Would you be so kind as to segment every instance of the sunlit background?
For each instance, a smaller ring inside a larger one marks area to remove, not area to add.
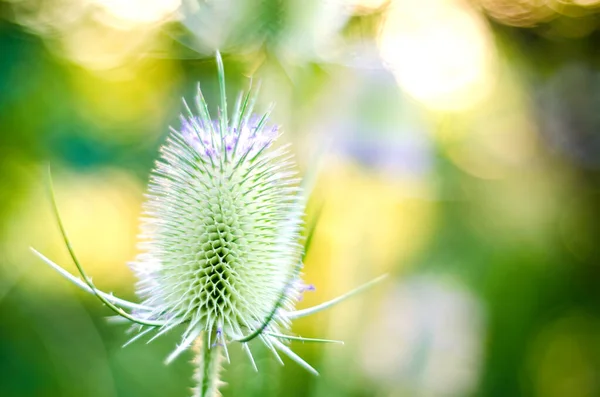
[[[318,289],[305,295],[301,308],[330,298],[385,272],[392,274],[385,283],[355,299],[293,325],[296,334],[346,340],[345,346],[292,343],[294,349],[322,373],[316,378],[289,361],[283,367],[257,345],[258,374],[236,347],[224,372],[224,396],[415,396],[440,397],[482,396],[591,397],[600,395],[600,0],[0,0],[0,397],[17,396],[188,396],[193,371],[190,352],[168,367],[162,361],[179,340],[177,331],[148,345],[141,341],[122,349],[128,338],[126,326],[107,323],[108,310],[50,270],[27,250],[32,245],[73,271],[51,215],[44,174],[48,163],[53,167],[57,197],[74,247],[97,285],[133,300],[135,279],[126,264],[135,257],[140,209],[148,174],[170,125],[178,129],[182,97],[191,98],[199,81],[213,110],[217,104],[215,48],[223,52],[230,98],[249,84],[251,76],[262,81],[259,109],[277,103],[271,120],[283,127],[285,141],[292,142],[301,172],[321,153],[325,153],[308,214],[324,208],[305,267],[305,278]]]

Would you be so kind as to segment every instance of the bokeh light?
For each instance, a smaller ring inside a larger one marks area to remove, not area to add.
[[[442,142],[450,160],[464,172],[477,178],[488,179],[504,179],[535,162],[538,151],[537,127],[533,116],[526,110],[531,106],[515,76],[503,70],[497,81],[497,86],[492,95],[473,112],[464,114],[460,117],[441,125],[435,133],[436,138]]]
[[[447,0],[425,0],[417,3],[405,0],[395,0],[387,12],[379,38],[379,46],[382,57],[396,77],[401,87],[409,93],[433,108],[443,110],[454,110],[468,108],[484,98],[493,84],[494,68],[494,48],[487,26],[481,17],[461,1]]]
[[[119,67],[128,59],[135,59],[156,46],[157,32],[161,25],[172,17],[180,5],[180,0],[119,1],[105,0],[53,0],[47,1],[25,0],[15,0],[12,5],[14,20],[35,32],[39,33],[56,55],[63,56],[93,70],[103,70]]]
[[[92,0],[91,2],[97,6],[104,14],[102,18],[105,22],[119,28],[123,28],[138,25],[156,24],[165,20],[178,10],[181,4],[181,0],[131,0],[126,2],[115,0]]]
[[[63,221],[68,229],[70,238],[80,260],[93,275],[95,280],[111,289],[130,284],[133,279],[132,272],[124,265],[133,259],[136,251],[135,242],[138,231],[138,222],[141,206],[141,186],[127,173],[117,170],[99,170],[93,174],[71,174],[57,173],[55,183],[56,194]],[[61,238],[51,211],[48,191],[45,187],[43,169],[39,169],[39,175],[34,179],[38,184],[29,188],[37,192],[13,214],[6,231],[8,237],[3,241],[6,258],[13,263],[27,263],[30,256],[29,246],[34,246],[70,271],[76,271],[75,267],[61,243]],[[48,268],[33,274],[61,289],[68,287],[62,280],[52,280],[46,276]],[[28,236],[26,240],[22,239],[24,235]]]
[[[524,27],[534,26],[542,22],[552,19],[555,15],[554,11],[548,6],[548,2],[544,0],[479,0],[480,4],[489,14],[493,18],[503,23],[510,25]]]
[[[395,286],[384,299],[381,309],[371,315],[362,350],[362,365],[365,371],[373,381],[385,383],[392,394],[403,394],[441,396],[460,396],[469,395],[476,389],[479,369],[482,358],[482,346],[485,315],[478,300],[459,285],[443,278],[425,276],[418,278],[409,278],[404,282]],[[392,340],[397,348],[390,350],[389,345]]]
[[[380,10],[390,4],[390,0],[346,0],[349,6],[351,6],[358,14],[372,12]]]

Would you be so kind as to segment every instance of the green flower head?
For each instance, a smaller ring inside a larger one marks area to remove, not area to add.
[[[313,226],[303,236],[303,222],[308,184],[296,176],[295,165],[286,145],[276,147],[280,129],[268,124],[268,112],[261,117],[253,114],[256,95],[240,94],[231,115],[228,119],[223,64],[217,52],[221,101],[217,120],[213,121],[199,86],[195,102],[195,112],[184,102],[186,114],[181,116],[181,129],[172,131],[161,150],[148,185],[141,230],[140,254],[131,265],[138,278],[137,291],[143,302],[139,304],[120,299],[97,289],[80,264],[69,242],[52,194],[58,222],[66,244],[83,280],[72,275],[37,251],[33,250],[42,260],[78,286],[95,295],[121,317],[133,323],[138,332],[128,343],[151,333],[153,339],[172,329],[182,328],[181,342],[166,360],[171,361],[198,340],[202,341],[199,362],[197,395],[212,396],[218,387],[218,372],[221,350],[228,360],[227,345],[239,341],[255,367],[248,343],[257,338],[281,361],[280,352],[316,374],[315,370],[288,347],[288,341],[337,342],[289,335],[291,320],[325,309],[380,280],[376,279],[342,296],[309,309],[295,310],[295,306],[308,286],[300,279],[303,260],[312,239]]]
[[[202,332],[214,332],[220,343],[241,339],[261,326],[285,291],[281,308],[292,309],[302,284],[296,269],[300,266],[303,246],[299,243],[304,212],[304,199],[287,146],[272,148],[279,134],[278,127],[267,126],[267,114],[261,117],[251,114],[253,101],[241,95],[230,123],[222,110],[220,119],[214,122],[210,119],[202,93],[198,90],[196,100],[197,114],[188,109],[187,115],[181,117],[181,131],[173,130],[162,149],[149,183],[140,246],[143,252],[132,266],[139,278],[138,291],[144,300],[143,304],[154,310],[138,312],[138,316],[150,320],[161,320],[167,324],[165,328],[186,324],[184,347]],[[268,327],[273,331],[290,321],[278,315]]]

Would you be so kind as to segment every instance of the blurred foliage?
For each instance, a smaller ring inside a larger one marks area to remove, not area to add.
[[[283,367],[256,345],[258,374],[237,349],[225,371],[225,396],[496,396],[583,397],[600,396],[600,278],[598,237],[600,233],[600,65],[599,2],[591,0],[422,0],[287,0],[127,0],[4,0],[0,4],[0,396],[186,396],[192,384],[191,353],[168,367],[162,361],[178,341],[177,332],[148,345],[141,341],[122,349],[127,328],[105,321],[108,311],[37,261],[27,249],[32,245],[73,271],[51,216],[43,176],[48,163],[55,171],[58,200],[75,247],[98,286],[132,299],[134,279],[126,264],[134,258],[139,213],[147,176],[170,124],[177,129],[182,96],[190,99],[199,81],[213,109],[216,105],[216,73],[212,53],[217,46],[224,53],[230,98],[253,79],[262,81],[261,108],[277,103],[272,120],[285,128],[284,139],[293,143],[301,170],[323,146],[328,151],[308,214],[325,207],[305,269],[306,280],[318,286],[301,304],[307,306],[334,296],[382,272],[391,272],[392,281],[341,306],[295,324],[295,333],[346,340],[346,346],[293,346],[323,374],[315,378],[290,362]]]

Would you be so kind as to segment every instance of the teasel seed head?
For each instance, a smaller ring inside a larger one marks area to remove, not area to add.
[[[273,147],[279,135],[278,127],[266,127],[265,118],[234,113],[233,120],[240,120],[236,126],[228,125],[222,130],[221,124],[191,113],[182,117],[181,131],[173,131],[163,147],[149,182],[142,229],[142,250],[133,267],[140,280],[137,287],[144,305],[156,308],[153,312],[144,314],[149,318],[175,323],[184,323],[201,331],[212,332],[219,327],[220,333],[236,340],[257,328],[270,313],[301,257],[303,248],[300,242],[304,205],[292,159],[287,146]],[[198,92],[197,103],[202,104],[202,93]]]
[[[304,292],[315,289],[301,280],[303,262],[313,237],[316,221],[303,234],[303,220],[308,193],[315,177],[317,166],[301,180],[297,177],[293,158],[287,145],[276,146],[280,133],[278,127],[268,125],[269,112],[259,117],[253,113],[256,96],[249,93],[239,96],[229,120],[222,58],[216,53],[221,99],[216,122],[212,119],[199,85],[193,111],[184,101],[186,113],[181,116],[181,128],[172,130],[152,171],[147,190],[141,229],[140,253],[131,266],[138,277],[137,292],[144,301],[140,304],[118,298],[97,288],[84,270],[72,247],[59,213],[51,178],[49,185],[54,212],[65,244],[81,278],[76,277],[32,247],[34,254],[68,280],[94,295],[122,319],[133,323],[136,334],[125,345],[154,332],[150,341],[179,326],[183,329],[180,343],[165,361],[170,362],[195,342],[198,347],[195,396],[205,397],[218,395],[222,357],[229,361],[227,345],[238,341],[256,369],[249,342],[258,338],[281,362],[280,352],[314,374],[318,372],[286,345],[291,341],[326,343],[343,343],[335,340],[305,338],[289,334],[291,321],[326,309],[383,280],[385,274],[341,296],[308,309],[294,310]]]

